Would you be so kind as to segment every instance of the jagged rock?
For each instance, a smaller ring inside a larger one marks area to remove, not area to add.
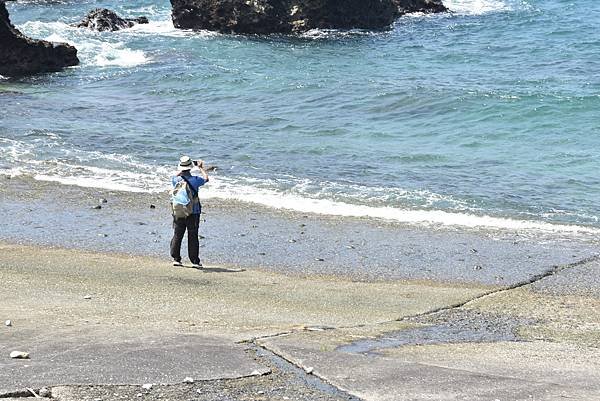
[[[3,1],[0,1],[0,75],[9,76],[19,76],[33,74],[43,72],[52,72],[59,71],[65,67],[72,66],[79,64],[77,56],[77,49],[70,45],[62,43],[54,44],[50,42],[41,40],[36,40],[29,38],[24,35],[12,25],[9,18],[9,14]]]
[[[130,28],[136,24],[147,24],[149,20],[145,17],[140,17],[131,19],[129,18],[121,18],[113,11],[101,8],[97,8],[89,12],[83,20],[74,26],[81,28],[87,28],[98,31],[116,31],[122,29]]]
[[[175,27],[183,29],[203,29],[229,33],[258,34],[303,32],[312,29],[363,29],[376,30],[388,28],[398,16],[411,12],[440,12],[447,11],[440,0],[171,0],[173,22]]]
[[[443,4],[441,0],[392,0],[398,9],[399,15],[415,12],[433,13],[440,12],[447,12],[448,10]]]
[[[171,0],[174,27],[185,29],[204,29],[228,33],[258,34],[303,32],[312,29],[369,29],[373,30],[384,29],[390,26],[398,14],[398,9],[391,0],[232,0]]]

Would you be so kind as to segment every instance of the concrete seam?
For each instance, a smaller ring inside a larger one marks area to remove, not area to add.
[[[431,315],[444,311],[460,308],[468,304],[482,299],[487,297],[520,288],[522,288],[540,281],[551,276],[572,268],[588,264],[593,262],[600,261],[600,255],[594,255],[566,265],[556,265],[552,267],[545,272],[535,275],[527,280],[519,282],[509,286],[493,290],[462,302],[438,308],[421,313],[407,316],[388,322],[384,322],[382,323],[398,322]]]
[[[347,390],[339,387],[335,385],[322,376],[313,372],[308,373],[306,368],[300,364],[297,363],[290,358],[287,357],[281,353],[269,348],[267,345],[263,345],[253,342],[252,344],[266,352],[270,353],[274,355],[289,364],[303,371],[306,376],[310,375],[311,376],[319,380],[323,383],[335,389],[346,396],[352,401],[363,401],[362,399],[352,394]]]

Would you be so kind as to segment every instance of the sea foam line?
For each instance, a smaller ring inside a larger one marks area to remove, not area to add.
[[[214,183],[209,190],[202,192],[203,197],[254,203],[271,208],[290,210],[305,213],[310,213],[346,217],[366,217],[411,224],[433,226],[439,225],[472,228],[499,229],[515,231],[521,230],[560,233],[600,234],[600,229],[575,225],[557,224],[535,221],[522,220],[437,210],[413,210],[390,207],[378,207],[363,205],[358,205],[324,199],[318,199],[303,197],[292,194],[286,194],[268,190],[251,188],[242,186]]]
[[[318,199],[289,192],[284,192],[245,184],[229,177],[213,176],[207,188],[200,191],[201,199],[215,199],[232,200],[260,205],[271,208],[342,217],[365,217],[410,224],[432,226],[453,226],[477,229],[489,229],[519,231],[539,231],[557,233],[600,234],[600,229],[575,225],[562,224],[479,215],[466,212],[457,212],[438,210],[416,210],[385,206],[373,206],[353,204],[327,199]],[[38,162],[30,168],[14,167],[4,169],[0,168],[0,174],[14,176],[26,174],[33,175],[35,180],[57,182],[66,185],[141,193],[154,193],[167,192],[170,188],[170,176],[175,173],[172,167],[162,166],[150,166],[127,159],[127,164],[132,166],[129,172],[118,168],[111,168],[77,165],[61,162]],[[1,152],[8,156],[17,149],[12,147]],[[18,147],[21,152],[28,150]]]

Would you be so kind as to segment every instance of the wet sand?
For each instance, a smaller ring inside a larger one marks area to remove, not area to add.
[[[244,268],[256,268],[291,274],[325,274],[365,281],[410,279],[508,286],[523,282],[556,266],[577,262],[596,253],[598,239],[594,237],[535,233],[474,230],[451,227],[419,227],[363,218],[347,218],[299,213],[216,199],[204,201],[201,229],[201,256],[203,263]],[[0,177],[0,219],[5,223],[0,231],[0,241],[157,257],[168,260],[168,247],[172,233],[167,194],[139,194],[91,189],[40,182],[25,178],[9,179]],[[187,255],[184,242],[181,255]],[[27,193],[27,202],[23,202],[23,192]]]

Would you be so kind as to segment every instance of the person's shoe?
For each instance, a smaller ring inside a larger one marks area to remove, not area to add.
[[[192,268],[201,269],[203,268],[203,265],[200,263],[193,263],[192,266]]]
[[[181,261],[174,260],[173,262],[173,266],[178,267],[179,267],[183,266],[181,262]]]

